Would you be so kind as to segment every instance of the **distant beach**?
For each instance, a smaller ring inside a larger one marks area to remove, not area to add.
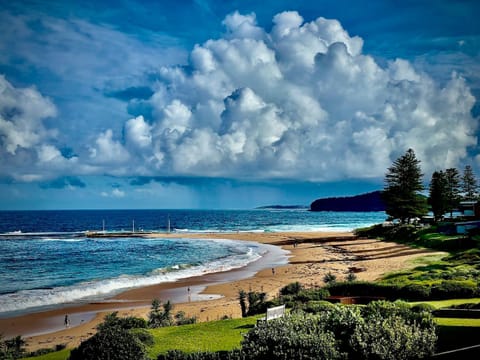
[[[289,252],[289,263],[283,263],[282,252],[270,251],[257,261],[239,269],[182,279],[175,282],[143,287],[126,291],[106,300],[61,308],[16,317],[0,319],[0,326],[5,337],[20,335],[25,336],[29,350],[51,347],[57,344],[65,344],[69,347],[74,347],[95,332],[95,327],[108,312],[117,311],[123,316],[147,316],[152,299],[157,297],[163,301],[171,300],[174,304],[174,311],[184,311],[187,316],[196,316],[199,321],[215,320],[224,317],[241,317],[237,296],[239,290],[266,292],[270,298],[276,296],[281,288],[289,283],[298,281],[308,287],[323,286],[323,276],[328,272],[335,274],[339,280],[345,278],[351,268],[361,269],[356,275],[361,280],[374,280],[386,273],[414,266],[411,260],[433,253],[423,249],[414,249],[401,245],[370,239],[356,239],[351,232],[325,233],[317,232],[235,233],[170,234],[169,237],[216,238],[250,241],[271,245]],[[65,329],[64,320],[65,313],[69,315],[71,325]]]

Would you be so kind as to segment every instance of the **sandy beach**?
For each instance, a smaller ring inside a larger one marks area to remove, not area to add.
[[[272,250],[261,259],[242,269],[190,278],[171,283],[167,283],[130,290],[101,302],[80,304],[16,317],[0,319],[0,331],[6,339],[21,334],[27,342],[27,349],[31,351],[43,348],[51,348],[58,344],[64,344],[70,348],[77,346],[80,342],[94,334],[96,327],[109,312],[118,311],[120,316],[133,316],[147,317],[152,299],[157,298],[163,301],[170,300],[174,305],[174,312],[184,311],[187,316],[196,316],[199,321],[215,320],[226,317],[241,317],[240,307],[237,299],[239,290],[267,292],[269,298],[275,297],[284,285],[297,281],[307,287],[322,286],[324,275],[329,272],[335,274],[338,280],[342,280],[355,268],[358,280],[376,280],[384,274],[415,266],[413,260],[423,256],[437,254],[425,249],[414,249],[400,244],[384,242],[372,239],[357,239],[350,233],[316,233],[312,232],[300,233],[287,232],[285,233],[236,233],[176,234],[160,235],[173,237],[218,238],[252,241],[274,245],[289,252],[288,264],[278,264],[283,257]],[[69,314],[70,326],[65,329],[64,320],[65,314]]]

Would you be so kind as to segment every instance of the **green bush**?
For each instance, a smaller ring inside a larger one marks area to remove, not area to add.
[[[180,311],[175,314],[175,321],[176,325],[181,325],[194,324],[197,322],[197,318],[195,316],[191,317],[186,317],[185,312],[181,311]]]
[[[90,338],[82,342],[78,348],[72,350],[70,354],[69,360],[121,360],[134,359],[138,360],[147,359],[144,344],[150,345],[153,344],[153,337],[145,330],[146,324],[145,320],[133,317],[119,318],[116,311],[105,316],[104,322],[97,326],[98,332]],[[137,325],[141,328],[134,329]]]
[[[341,282],[328,284],[326,288],[332,296],[350,296],[373,297],[378,297],[393,301],[400,299],[413,301],[432,300],[431,287],[427,285],[413,284],[404,285],[402,284],[380,283],[375,283],[360,281],[354,281],[352,282]]]
[[[296,315],[270,321],[254,328],[246,334],[242,343],[242,351],[248,360],[266,359],[297,359],[301,357],[303,359],[340,359],[340,354],[336,348],[336,342],[332,333],[324,330],[318,320],[312,317],[306,317]]]
[[[319,321],[323,326],[323,328],[333,332],[335,339],[337,343],[337,347],[342,354],[349,353],[350,351],[349,340],[357,326],[364,321],[361,315],[360,308],[357,306],[351,306],[335,305],[318,315]]]
[[[133,335],[143,344],[147,346],[153,346],[154,344],[154,338],[152,334],[146,329],[142,328],[139,328],[135,329],[131,329],[129,332]]]
[[[240,350],[227,351],[211,352],[205,352],[187,353],[176,350],[167,352],[166,354],[160,354],[156,360],[247,360],[247,359]]]
[[[435,324],[432,315],[430,311],[421,311],[421,306],[416,309],[419,311],[413,311],[408,303],[400,301],[393,302],[381,301],[375,301],[362,308],[362,316],[368,321],[377,321],[380,319],[399,316],[405,320],[407,324],[416,324],[425,329],[435,329]],[[423,304],[426,308],[429,305]]]
[[[158,299],[154,299],[151,306],[151,310],[148,317],[148,326],[151,328],[155,328],[169,326],[173,325],[174,321],[172,316],[173,306],[170,301],[165,302],[167,303],[162,304]]]
[[[412,311],[407,303],[397,302],[377,301],[369,304],[361,309],[363,321],[357,323],[348,341],[350,348],[350,353],[355,354],[353,358],[366,359],[387,359],[396,360],[425,358],[433,354],[437,338],[435,324],[430,312],[418,312]]]
[[[440,283],[432,285],[431,292],[431,299],[435,299],[442,300],[440,299],[463,298],[470,298],[475,297],[479,295],[479,290],[478,285],[471,281],[465,281],[445,280]]]
[[[248,292],[247,294],[248,306],[247,316],[251,316],[263,313],[265,313],[267,308],[269,307],[269,303],[266,300],[266,293],[262,292],[261,293],[257,292]]]
[[[334,305],[330,302],[322,300],[318,301],[310,301],[305,304],[303,308],[302,308],[304,312],[308,313],[315,314],[319,313],[323,311],[327,311]]]
[[[419,303],[421,304],[417,304],[411,307],[411,310],[416,313],[432,313],[435,309],[436,308],[432,305],[427,303]]]
[[[370,359],[401,360],[420,359],[427,358],[433,354],[437,338],[435,332],[427,328],[423,328],[417,323],[410,324],[402,316],[391,316],[378,321],[366,321],[358,324],[350,338],[349,343],[357,359]]]
[[[417,233],[417,228],[412,225],[397,225],[395,226],[387,227],[384,236],[384,240],[397,242],[404,243],[412,242],[417,241],[419,237]]]
[[[140,360],[147,359],[144,346],[138,338],[129,331],[118,327],[110,327],[98,332],[90,338],[80,344],[78,348],[72,350],[70,354],[69,360]]]
[[[101,331],[107,328],[115,327],[119,327],[126,330],[130,329],[139,328],[147,328],[147,323],[145,319],[131,316],[122,318],[118,317],[118,312],[114,312],[105,316],[104,321],[97,326],[97,331]]]
[[[364,228],[355,229],[354,234],[359,237],[372,238],[383,238],[385,234],[387,227],[385,227],[381,224],[377,224],[370,227]]]
[[[334,283],[336,282],[336,275],[335,275],[330,272],[329,272],[323,277],[323,281],[327,284]]]
[[[283,295],[297,295],[302,289],[303,291],[303,285],[298,282],[294,282],[287,285],[282,288],[281,287],[280,294]]]
[[[18,359],[22,358],[26,354],[25,349],[25,341],[20,335],[10,339],[4,340],[0,332],[0,359]]]

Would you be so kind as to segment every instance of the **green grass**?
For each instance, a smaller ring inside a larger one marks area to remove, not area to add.
[[[470,298],[466,299],[452,299],[446,300],[432,301],[428,301],[410,302],[411,305],[415,305],[423,303],[428,304],[432,306],[437,309],[449,307],[453,305],[457,305],[471,303],[480,303],[480,298]]]
[[[39,356],[35,357],[30,357],[24,359],[26,360],[67,360],[70,354],[70,350],[69,349],[65,349],[63,350],[54,352]]]
[[[445,326],[464,327],[480,327],[480,319],[457,318],[435,318],[435,322],[440,326]],[[480,344],[480,340],[479,338],[479,342]]]
[[[196,324],[153,329],[149,331],[154,337],[155,345],[148,349],[148,354],[153,360],[161,353],[165,353],[169,350],[177,349],[185,352],[230,350],[240,347],[240,343],[242,339],[242,335],[246,333],[255,325],[257,317],[249,317],[247,318],[222,320]]]

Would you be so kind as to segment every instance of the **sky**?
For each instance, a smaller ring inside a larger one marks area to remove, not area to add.
[[[308,205],[318,197],[352,195],[382,189],[386,171],[392,162],[412,147],[421,163],[426,187],[433,171],[454,167],[462,171],[467,164],[480,176],[479,132],[480,98],[480,2],[473,0],[344,0],[288,1],[159,0],[12,1],[0,0],[0,209],[75,209],[174,208],[241,209],[273,204]]]

